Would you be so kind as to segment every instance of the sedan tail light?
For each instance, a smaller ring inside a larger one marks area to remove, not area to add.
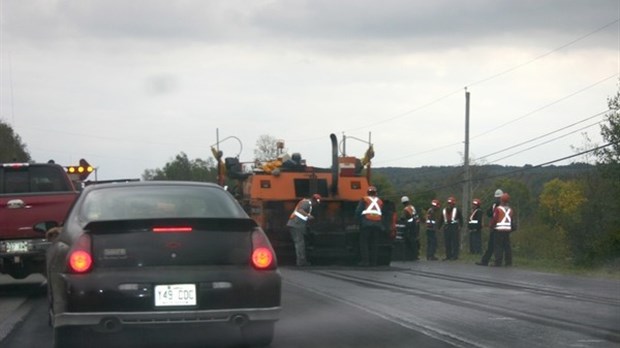
[[[262,248],[257,248],[253,250],[252,257],[252,262],[255,267],[259,269],[264,269],[270,267],[273,262],[273,253],[269,249],[261,247]]]
[[[91,252],[91,240],[90,235],[84,234],[79,237],[77,241],[72,247],[69,252],[68,257],[68,266],[70,271],[74,273],[85,273],[90,271],[93,264],[93,260]]]
[[[253,267],[260,270],[271,270],[277,268],[277,262],[275,253],[267,237],[264,232],[260,228],[256,228],[252,233],[252,249],[251,262]]]
[[[152,231],[156,233],[183,233],[192,232],[193,230],[194,229],[190,226],[172,226],[168,227],[153,227]]]

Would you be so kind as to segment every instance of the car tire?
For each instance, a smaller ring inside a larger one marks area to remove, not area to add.
[[[249,323],[242,327],[242,333],[244,344],[249,347],[262,347],[269,346],[273,339],[275,323],[273,322],[253,322]]]

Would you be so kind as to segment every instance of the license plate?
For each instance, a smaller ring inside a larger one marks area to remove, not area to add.
[[[28,242],[24,241],[6,241],[6,247],[7,253],[25,253],[29,251],[28,244]]]
[[[197,304],[196,284],[173,284],[169,285],[155,285],[155,306],[193,306]]]

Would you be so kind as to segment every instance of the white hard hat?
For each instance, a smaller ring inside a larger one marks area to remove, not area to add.
[[[495,192],[494,197],[498,198],[502,196],[503,195],[503,191],[501,189],[497,189]]]
[[[401,203],[409,202],[409,198],[406,196],[402,196],[401,199]]]

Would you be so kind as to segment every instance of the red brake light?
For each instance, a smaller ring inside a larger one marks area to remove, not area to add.
[[[252,233],[252,247],[251,262],[253,267],[259,270],[271,270],[277,268],[277,263],[276,256],[272,247],[267,237],[261,228],[256,228]]]
[[[82,250],[78,250],[71,253],[69,259],[69,264],[72,270],[78,273],[82,273],[88,271],[92,264],[92,259],[91,255],[87,252]]]
[[[190,227],[155,227],[151,230],[156,233],[175,233],[192,232],[194,228]]]
[[[267,248],[261,247],[254,250],[252,254],[252,262],[255,267],[259,269],[265,269],[272,265],[273,260],[273,256],[272,251]]]
[[[69,270],[76,273],[85,273],[91,270],[93,263],[93,259],[91,253],[91,237],[87,234],[82,234],[73,246],[69,252],[68,257],[68,262]]]

